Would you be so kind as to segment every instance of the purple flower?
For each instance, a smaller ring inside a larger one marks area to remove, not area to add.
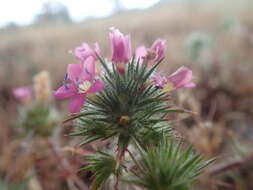
[[[65,79],[64,78],[64,83],[54,94],[55,97],[59,99],[64,99],[69,98],[70,100],[69,107],[69,111],[72,113],[76,113],[80,111],[82,106],[86,102],[86,98],[88,94],[93,94],[103,89],[104,85],[103,81],[95,78],[96,74],[95,67],[95,61],[92,57],[88,57],[85,61],[84,64],[69,64],[67,69],[67,73]]]
[[[21,101],[25,101],[30,100],[32,96],[32,92],[30,87],[17,87],[19,88],[15,88],[12,90],[13,94],[17,99]]]
[[[150,48],[146,48],[145,46],[140,46],[136,48],[136,50],[135,55],[136,53],[136,58],[141,60],[142,61],[147,64],[151,61],[158,62],[162,60],[165,56],[166,41],[165,40],[157,39],[152,45]]]
[[[128,35],[124,36],[118,29],[112,28],[111,27],[111,31],[109,34],[109,38],[111,43],[112,53],[112,61],[116,63],[126,63],[130,60],[131,56],[131,46],[130,35]]]
[[[156,87],[160,88],[164,88],[165,84],[167,83],[167,81],[166,77],[161,75],[161,74],[157,72],[153,75],[155,76],[152,76],[152,81],[155,83]]]
[[[188,88],[192,88],[196,86],[197,85],[193,82],[191,82],[192,78],[192,70],[184,66],[181,67],[168,77],[167,78],[168,82],[170,82],[173,86],[173,88],[184,88],[184,87]]]
[[[86,43],[84,43],[80,46],[75,48],[73,52],[72,52],[78,60],[82,63],[89,57],[91,56],[96,60],[97,60],[97,56],[98,55],[95,55],[100,53],[100,49],[98,43],[95,43],[94,45],[94,49],[93,49]]]
[[[161,61],[165,56],[166,42],[166,40],[157,39],[152,45],[151,48],[150,47],[148,51],[155,53],[154,61],[157,62]]]
[[[142,46],[137,47],[135,52],[135,56],[137,60],[138,59],[143,60],[147,54],[147,50],[145,46],[142,45]]]
[[[160,75],[162,74],[156,73],[152,78],[152,79],[154,83],[158,88],[162,88],[164,90],[161,92],[169,92],[175,89],[180,88],[192,88],[196,86],[197,85],[193,82],[191,82],[192,78],[192,70],[189,69],[189,68],[182,66],[175,72],[169,76],[167,77]]]

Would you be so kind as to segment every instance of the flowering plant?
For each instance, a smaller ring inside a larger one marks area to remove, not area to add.
[[[88,164],[84,169],[93,172],[93,182],[90,189],[112,189],[109,184],[113,184],[115,190],[139,186],[148,189],[163,190],[184,189],[188,189],[191,183],[200,172],[202,168],[208,164],[208,162],[203,162],[200,156],[194,154],[191,148],[181,153],[181,146],[176,143],[171,134],[171,126],[167,118],[168,114],[172,112],[185,112],[185,109],[175,109],[168,104],[169,100],[170,92],[178,88],[189,87],[194,87],[195,83],[191,82],[192,78],[192,71],[186,67],[181,67],[174,73],[169,76],[164,76],[158,73],[157,69],[165,56],[165,40],[159,40],[155,41],[151,48],[139,47],[136,51],[136,55],[131,56],[131,44],[129,35],[125,36],[119,30],[112,28],[109,37],[111,42],[112,54],[111,61],[106,61],[100,54],[98,44],[93,51],[87,44],[75,49],[73,53],[81,63],[77,64],[70,64],[67,69],[67,73],[62,86],[54,92],[55,97],[61,99],[66,98],[70,98],[69,111],[74,115],[67,121],[76,119],[76,131],[71,135],[84,137],[81,144],[85,144],[100,140],[109,143],[111,146],[104,146],[93,155],[86,157]],[[100,65],[104,69],[97,69]]]
[[[20,87],[14,88],[12,92],[13,92],[13,94],[15,97],[16,98],[20,101],[23,102],[29,101],[31,99],[32,93],[30,88],[25,86],[24,87]]]
[[[56,109],[54,104],[51,99],[52,93],[51,87],[50,76],[49,72],[45,71],[41,71],[33,77],[33,85],[29,86],[22,87],[18,87],[13,89],[13,94],[17,100],[19,100],[22,104],[18,108],[18,118],[15,123],[18,127],[22,127],[24,131],[34,135],[35,136],[42,136],[46,137],[50,136],[60,120],[60,116],[57,109]]]

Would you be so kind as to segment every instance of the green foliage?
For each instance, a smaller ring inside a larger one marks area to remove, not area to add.
[[[86,161],[88,162],[88,166],[82,169],[83,170],[87,171],[91,171],[94,173],[93,178],[94,178],[93,182],[91,186],[91,189],[94,190],[98,189],[100,187],[104,186],[109,177],[113,175],[117,175],[117,171],[118,172],[121,170],[117,169],[117,163],[113,156],[105,153],[103,152],[97,152],[99,153],[89,156],[86,157]]]
[[[127,180],[128,182],[133,183],[139,186],[144,187],[151,190],[188,190],[192,181],[200,174],[202,169],[208,165],[212,160],[204,162],[200,156],[195,154],[194,153],[191,147],[187,148],[185,151],[181,151],[181,143],[178,144],[164,136],[159,142],[160,143],[156,146],[151,147],[145,151],[139,146],[139,152],[141,156],[138,162],[132,155],[132,158],[135,164],[133,168],[137,168],[132,171],[133,177]]]
[[[190,59],[194,61],[198,61],[198,60],[205,49],[209,49],[213,46],[212,42],[213,40],[210,35],[209,35],[205,33],[197,32],[193,32],[188,38],[186,42],[186,46]]]
[[[86,104],[79,117],[78,128],[77,126],[78,132],[72,135],[85,136],[84,144],[100,139],[103,140],[114,136],[118,138],[118,143],[121,149],[126,148],[130,141],[134,138],[144,137],[148,131],[152,132],[157,129],[160,130],[160,126],[164,121],[168,108],[165,100],[166,98],[166,94],[161,94],[159,89],[149,82],[150,77],[160,63],[158,63],[150,68],[143,64],[139,64],[139,62],[133,58],[131,62],[126,66],[127,68],[124,75],[117,72],[115,67],[112,63],[112,69],[109,69],[105,61],[100,58],[100,61],[104,68],[105,72],[103,80],[105,81],[105,88],[94,97],[88,98],[88,104]],[[162,126],[168,128],[171,126],[165,125]]]
[[[188,190],[192,182],[200,173],[203,167],[207,166],[209,162],[203,162],[199,155],[195,155],[191,147],[182,152],[181,145],[172,141],[171,130],[172,122],[168,122],[167,115],[172,112],[177,113],[186,112],[182,109],[173,109],[168,104],[168,94],[164,93],[151,82],[151,77],[160,63],[161,62],[149,67],[145,64],[140,64],[138,60],[132,58],[131,62],[125,65],[126,70],[124,74],[117,71],[114,63],[107,63],[99,56],[100,62],[104,69],[102,78],[105,83],[105,88],[94,96],[89,97],[87,102],[79,115],[74,115],[72,119],[77,119],[76,132],[71,135],[80,136],[84,138],[82,144],[86,144],[98,140],[103,140],[108,139],[113,145],[117,144],[116,154],[112,155],[101,152],[98,152],[93,155],[86,157],[88,165],[84,170],[93,172],[93,182],[90,189],[113,189],[118,190],[120,186],[123,189],[134,189],[132,185],[144,187],[151,190]],[[135,156],[129,151],[130,147],[136,154]],[[131,158],[125,156],[127,151]],[[125,188],[126,183],[130,185]],[[109,186],[113,183],[114,187]]]
[[[20,118],[18,122],[18,126],[20,126],[26,130],[27,132],[31,132],[35,134],[35,135],[46,136],[50,135],[53,128],[57,126],[57,124],[59,121],[59,116],[57,112],[52,106],[43,104],[35,103],[21,109],[20,112]]]
[[[240,27],[240,23],[236,18],[232,17],[227,17],[229,18],[225,18],[225,19],[221,25],[220,27],[221,31],[230,31],[237,27]]]
[[[3,190],[26,190],[27,188],[27,182],[22,183],[13,185],[10,185],[1,180],[0,181],[0,189]]]

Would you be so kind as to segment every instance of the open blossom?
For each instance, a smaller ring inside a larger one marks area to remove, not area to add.
[[[64,99],[69,98],[70,100],[69,107],[69,111],[72,113],[76,113],[80,111],[82,106],[86,102],[86,98],[88,94],[93,94],[103,89],[104,87],[104,82],[99,79],[95,78],[96,74],[95,69],[95,60],[91,57],[90,57],[86,59],[84,64],[69,64],[67,69],[67,73],[65,79],[64,78],[64,83],[54,94],[55,97],[59,99]]]
[[[97,56],[98,55],[95,55],[100,53],[100,49],[98,43],[95,43],[94,45],[94,49],[93,49],[86,43],[84,43],[80,46],[75,48],[73,52],[72,52],[78,60],[82,63],[89,57],[91,56],[96,60],[97,60]]]
[[[32,92],[30,87],[17,87],[19,88],[14,88],[12,91],[14,96],[19,100],[22,101],[26,101],[30,99],[31,99],[32,95]]]
[[[135,55],[136,59],[142,59],[147,55],[147,51],[146,47],[142,45],[142,46],[137,47],[135,53]]]
[[[112,28],[109,34],[109,38],[111,43],[112,53],[112,61],[116,63],[126,63],[130,60],[131,56],[131,46],[130,35],[128,35],[124,36],[118,29]]]
[[[154,61],[158,62],[162,60],[165,56],[166,42],[166,40],[157,39],[152,45],[150,49],[148,50],[155,53],[156,55],[154,59]]]
[[[192,78],[192,70],[184,66],[182,66],[176,71],[168,77],[167,78],[168,81],[171,82],[174,88],[185,88],[183,87],[190,88],[194,87],[197,85],[193,82],[191,82]]]
[[[146,48],[145,46],[141,46],[137,47],[135,52],[136,56],[137,59],[146,60],[147,62],[149,61],[153,61],[158,62],[162,60],[165,56],[166,42],[165,40],[157,39],[152,45],[150,48]]]
[[[180,88],[192,88],[196,86],[197,85],[193,82],[191,82],[192,78],[192,70],[189,69],[189,68],[182,66],[176,71],[174,73],[167,77],[160,75],[162,74],[157,73],[154,75],[153,80],[156,86],[163,89],[163,92],[169,92],[175,89]]]
[[[157,88],[164,88],[164,86],[165,86],[167,82],[167,78],[159,73],[158,72],[153,75],[155,76],[152,76],[152,79],[155,84]]]

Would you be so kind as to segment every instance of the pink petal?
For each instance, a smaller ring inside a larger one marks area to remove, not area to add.
[[[83,77],[83,65],[81,64],[69,64],[67,68],[68,78],[73,81],[76,81]]]
[[[101,80],[96,80],[88,91],[87,93],[95,93],[103,89],[104,87],[104,82]]]
[[[67,84],[65,85],[64,85],[57,89],[54,93],[55,98],[62,99],[68,98],[73,96],[76,95],[77,92],[73,84]]]
[[[95,75],[95,61],[93,57],[91,56],[89,56],[84,62],[83,64],[69,64],[67,68],[68,77],[71,81],[78,82],[88,80],[93,80],[93,79]]]
[[[84,71],[83,75],[83,79],[88,80],[92,80],[95,76],[95,63],[96,65],[94,58],[90,56],[91,57],[87,58],[83,64],[83,71]]]
[[[117,63],[120,62],[125,62],[125,63],[129,61],[131,57],[131,46],[130,35],[128,35],[124,36],[118,29],[112,28],[111,27],[111,31],[109,34],[109,38],[111,43],[112,55],[112,61]]]
[[[124,57],[125,49],[123,36],[113,36],[112,40],[113,38],[112,44],[113,42],[113,61],[118,62],[122,62],[124,61]]]
[[[80,61],[84,61],[91,53],[91,48],[87,45],[89,44],[84,43],[80,46],[75,48],[74,50],[74,54],[78,60],[79,59]]]
[[[94,49],[95,53],[100,54],[100,48],[98,43],[96,42],[94,45]],[[97,55],[95,55],[96,57],[97,59]]]
[[[187,88],[192,88],[196,87],[196,83],[192,82],[190,82],[186,84],[183,86]]]
[[[12,91],[14,96],[18,99],[21,100],[21,101],[26,99],[30,99],[32,95],[32,92],[30,87],[17,87],[19,88],[14,88]]]
[[[86,100],[86,98],[85,94],[79,94],[75,96],[70,100],[69,105],[69,111],[72,113],[76,113],[80,112],[80,111]]]
[[[168,77],[168,80],[174,84],[175,88],[179,88],[183,87],[188,83],[189,83],[192,78],[192,71],[186,67],[183,66],[181,67],[175,72]]]
[[[78,60],[79,58],[79,60],[82,64],[87,58],[91,56],[96,60],[97,60],[97,56],[96,53],[98,54],[100,53],[100,49],[98,43],[95,43],[94,45],[94,49],[93,49],[86,43],[84,43],[80,46],[75,48],[73,52],[73,53]]]
[[[156,56],[155,61],[157,61],[157,62],[164,58],[165,57],[166,41],[166,40],[157,39],[152,45],[150,49],[152,51],[156,53]]]
[[[131,43],[131,39],[130,35],[127,35],[125,38],[125,52],[126,50],[125,55],[125,62],[128,62],[131,58],[132,54]]]
[[[162,88],[163,88],[166,83],[167,82],[166,77],[162,76],[160,73],[156,72],[153,77],[152,76],[153,81],[157,87]]]
[[[144,58],[147,54],[147,50],[145,46],[139,46],[138,48],[137,46],[135,53],[136,59],[143,59],[143,56]]]

